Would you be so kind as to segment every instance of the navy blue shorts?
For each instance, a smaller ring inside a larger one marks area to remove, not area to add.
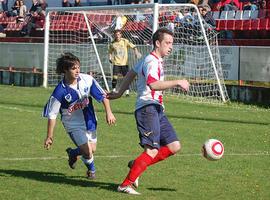
[[[179,140],[175,131],[171,124],[166,116],[163,111],[163,107],[159,105],[155,104],[152,104],[145,106],[135,111],[135,115],[137,126],[139,132],[140,144],[143,148],[146,144],[154,148],[159,149],[161,145],[162,146],[165,146],[175,141],[179,141]]]

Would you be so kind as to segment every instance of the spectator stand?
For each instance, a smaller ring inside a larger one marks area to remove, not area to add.
[[[237,39],[270,39],[270,1],[266,1],[265,10],[258,6],[259,9],[254,11],[248,10],[243,10],[243,7],[247,4],[247,0],[239,0],[240,4],[240,9],[235,11],[219,11],[217,5],[218,4],[211,4],[212,14],[213,17],[216,21],[216,31],[229,31],[233,32],[234,38]],[[14,37],[18,38],[21,37],[21,31],[31,19],[28,15],[25,19],[21,21],[16,17],[10,16],[9,17],[5,14],[0,16],[0,23],[4,28],[7,37]],[[52,25],[54,30],[75,31],[73,27],[75,23],[79,23],[80,19],[75,15],[70,18],[70,21],[68,21],[64,18],[69,18],[68,16],[63,16],[64,19],[53,19]],[[110,18],[110,16],[102,15],[97,15],[95,16],[89,16],[89,18],[93,18],[93,22],[91,25],[94,33],[94,24],[95,22],[100,24],[103,23],[105,27],[110,25],[113,19]],[[40,26],[42,27],[33,28],[30,37],[36,37],[43,38],[44,31],[44,27]],[[136,31],[136,29],[140,29],[146,25],[144,24],[137,25],[135,21],[134,24],[127,24],[126,31]],[[88,27],[80,27],[85,30]],[[0,38],[1,41],[5,40],[4,38]]]
[[[57,15],[52,13],[50,16],[50,31],[57,32],[57,31],[61,31],[63,36],[62,40],[63,38],[65,41],[65,36],[68,37],[68,35],[76,34],[77,35],[84,34],[88,34],[88,30],[87,25],[85,22],[84,15],[81,13],[64,13],[61,15]],[[90,23],[89,24],[92,32],[95,39],[99,39],[100,36],[102,40],[102,36],[98,35],[96,35],[96,31],[97,25],[98,23],[99,27],[104,28],[104,29],[109,28],[112,23],[113,20],[111,15],[103,14],[86,14],[87,18],[88,18]]]
[[[21,32],[23,28],[24,27],[28,25],[26,24],[28,24],[30,20],[30,16],[27,16],[22,19],[24,20],[19,20],[19,18],[15,17],[7,17],[10,18],[6,24],[6,28],[4,29],[7,36],[8,37],[19,37],[21,36]]]
[[[224,31],[232,31],[234,39],[270,39],[270,9],[247,10],[239,10],[221,11],[212,11],[212,15],[216,21],[216,30],[221,32]],[[241,7],[243,7],[243,3]]]

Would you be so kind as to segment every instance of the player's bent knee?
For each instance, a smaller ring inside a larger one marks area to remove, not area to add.
[[[96,150],[97,146],[96,143],[90,143],[91,145],[91,150],[92,154],[94,154]]]
[[[91,159],[92,157],[92,153],[88,152],[89,153],[85,153],[82,155],[84,159]]]
[[[175,153],[179,152],[181,149],[181,143],[179,142],[176,147],[176,152]]]
[[[175,141],[177,142],[174,142],[168,145],[169,148],[173,154],[175,154],[181,150],[181,143],[179,141]]]

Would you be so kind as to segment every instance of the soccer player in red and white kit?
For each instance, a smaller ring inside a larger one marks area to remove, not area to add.
[[[110,125],[115,123],[115,118],[111,110],[109,101],[105,96],[107,95],[104,91],[93,77],[87,74],[80,73],[80,59],[71,53],[64,53],[61,57],[57,59],[56,65],[57,63],[56,72],[59,74],[64,74],[63,80],[57,85],[44,108],[43,116],[48,118],[47,135],[44,142],[44,148],[49,149],[53,142],[54,129],[58,113],[60,112],[63,125],[67,133],[77,148],[67,148],[66,151],[68,155],[70,168],[74,169],[77,160],[77,156],[81,156],[81,159],[87,167],[87,178],[91,179],[95,179],[94,152],[96,151],[97,135],[97,120],[92,102],[92,98],[99,102],[102,102],[105,110],[107,123]]]
[[[131,194],[140,194],[135,190],[138,186],[138,178],[147,168],[147,167],[165,159],[172,155],[176,154],[181,148],[180,142],[175,131],[164,112],[163,97],[163,91],[170,88],[179,87],[186,91],[189,89],[189,82],[186,80],[174,80],[166,81],[164,80],[163,57],[169,55],[173,47],[173,33],[165,28],[159,28],[154,34],[152,38],[153,42],[153,51],[143,59],[137,63],[135,67],[128,72],[123,81],[117,93],[108,93],[107,96],[110,99],[115,99],[120,98],[129,85],[135,78],[137,75],[137,98],[135,112],[135,116],[140,140],[140,144],[145,150],[134,160],[129,162],[130,171],[127,176],[117,190],[120,192]]]

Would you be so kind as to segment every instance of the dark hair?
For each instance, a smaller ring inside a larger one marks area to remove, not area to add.
[[[114,32],[114,34],[118,32],[122,33],[123,32],[119,29],[115,29]]]
[[[56,73],[59,74],[65,73],[65,71],[70,69],[71,68],[76,64],[80,64],[80,62],[79,58],[72,54],[72,53],[67,52],[63,54],[62,53],[61,57],[59,57],[56,61]]]
[[[77,1],[75,0],[74,5],[75,7],[82,6],[80,0]]]
[[[156,45],[156,41],[157,41],[161,42],[164,38],[165,33],[166,34],[170,34],[169,35],[173,36],[173,32],[166,28],[161,28],[159,29],[153,34],[152,39],[153,45],[155,49]]]

